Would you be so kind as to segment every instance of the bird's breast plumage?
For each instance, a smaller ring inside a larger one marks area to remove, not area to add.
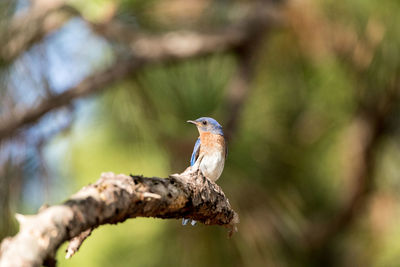
[[[221,152],[225,153],[225,140],[223,136],[218,134],[214,134],[207,132],[200,134],[200,138],[201,144],[200,149],[200,153],[210,153]]]
[[[200,149],[200,154],[202,158],[200,165],[200,169],[205,176],[215,182],[220,176],[222,172],[224,167],[225,157],[225,140],[223,136],[217,134],[207,133],[200,133],[200,140],[201,144]]]

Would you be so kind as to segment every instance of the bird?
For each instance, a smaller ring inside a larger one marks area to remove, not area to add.
[[[199,135],[195,143],[192,155],[191,154],[190,165],[193,171],[200,170],[204,176],[214,182],[218,180],[222,173],[227,155],[227,146],[222,127],[215,119],[208,117],[202,117],[195,120],[188,120],[187,122],[195,125],[198,129]],[[191,220],[183,218],[182,224],[185,225]],[[194,226],[197,222],[193,219],[190,223]]]

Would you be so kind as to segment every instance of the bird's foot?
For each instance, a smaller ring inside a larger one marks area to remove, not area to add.
[[[182,221],[182,225],[184,226],[188,224],[190,222],[192,226],[195,226],[197,223],[197,221],[191,219],[187,219],[183,218]]]

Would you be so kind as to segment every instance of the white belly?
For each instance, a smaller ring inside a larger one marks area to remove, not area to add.
[[[202,159],[200,165],[200,169],[205,176],[209,179],[215,182],[220,176],[223,170],[224,166],[225,157],[222,153],[216,152],[218,153],[206,154]]]

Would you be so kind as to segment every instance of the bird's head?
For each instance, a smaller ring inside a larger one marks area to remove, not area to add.
[[[200,134],[203,132],[209,132],[214,134],[218,134],[223,136],[222,126],[214,119],[209,117],[202,117],[192,121],[194,120],[188,120],[187,122],[191,123],[196,125],[198,130]]]

